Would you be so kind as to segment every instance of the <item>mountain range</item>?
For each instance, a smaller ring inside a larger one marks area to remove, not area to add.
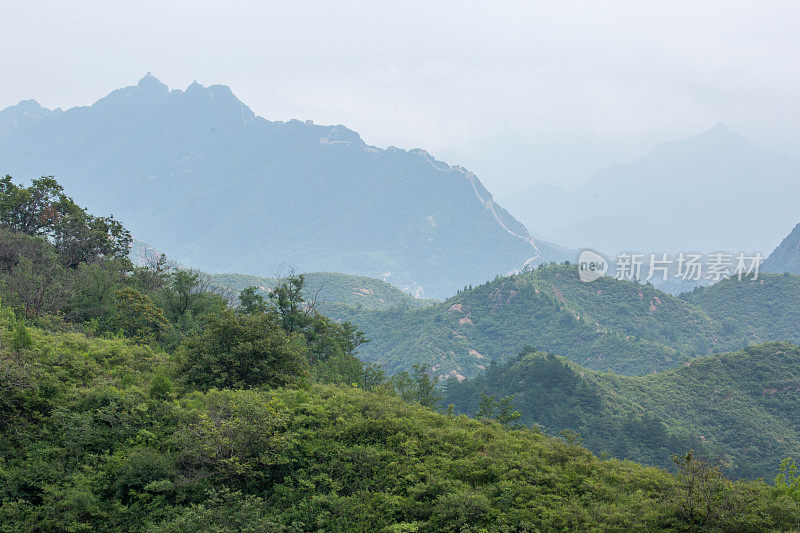
[[[96,212],[112,212],[139,238],[181,263],[211,272],[236,272],[253,275],[270,275],[286,266],[302,271],[333,271],[381,278],[417,296],[445,297],[461,287],[541,261],[571,259],[571,252],[534,239],[522,224],[496,203],[475,175],[465,169],[438,161],[423,150],[382,149],[366,144],[357,133],[341,125],[322,126],[306,121],[271,122],[254,114],[227,86],[191,84],[186,90],[171,90],[149,73],[135,85],[116,90],[88,107],[49,110],[30,100],[0,111],[0,171],[22,179],[54,174],[81,204]]]
[[[512,359],[527,347],[559,354],[586,368],[626,375],[643,375],[671,369],[692,358],[738,349],[767,341],[800,342],[800,275],[760,273],[758,278],[728,279],[677,297],[661,291],[653,286],[606,276],[590,283],[580,282],[575,265],[543,265],[535,270],[497,279],[463,291],[440,303],[420,309],[367,310],[339,307],[331,313],[336,319],[353,321],[372,341],[360,348],[360,357],[366,361],[381,364],[389,373],[407,369],[414,363],[426,363],[440,376],[462,378],[479,375],[492,361],[501,362]]]
[[[537,235],[570,247],[590,247],[613,255],[621,251],[662,252],[760,252],[765,256],[799,220],[795,200],[800,194],[800,157],[774,153],[742,137],[721,123],[707,131],[690,138],[657,146],[647,155],[633,162],[618,164],[596,172],[585,185],[570,191],[551,185],[538,184],[501,200],[506,207]]]

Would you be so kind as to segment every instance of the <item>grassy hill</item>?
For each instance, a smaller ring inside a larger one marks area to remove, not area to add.
[[[502,278],[462,292],[442,303],[422,310],[414,310],[352,313],[348,318],[361,327],[372,341],[361,350],[366,360],[384,364],[390,370],[403,368],[415,361],[431,364],[442,375],[476,376],[491,360],[502,361],[514,356],[526,345],[561,354],[586,367],[628,374],[643,374],[669,368],[694,355],[706,355],[717,340],[714,321],[685,302],[648,286],[607,278],[588,284],[581,283],[577,278],[575,267],[550,265],[535,271]]]
[[[800,276],[793,274],[778,274],[760,273],[756,280],[747,278],[740,281],[733,279],[724,280],[709,287],[701,287],[692,292],[681,295],[683,299],[701,309],[710,317],[721,324],[725,335],[742,338],[749,343],[780,339],[793,342],[800,342]]]
[[[0,525],[0,531],[269,531],[380,531],[384,532],[606,530],[787,530],[800,514],[800,481],[793,463],[783,462],[773,488],[762,482],[732,482],[687,450],[692,447],[725,458],[729,471],[742,476],[778,470],[775,459],[797,452],[798,349],[782,343],[686,363],[685,367],[653,376],[626,378],[587,370],[556,356],[538,353],[514,360],[520,368],[490,366],[484,377],[490,394],[520,394],[528,422],[581,431],[594,448],[659,464],[665,452],[679,453],[677,475],[619,460],[599,459],[577,443],[574,432],[555,440],[536,428],[512,427],[511,398],[481,402],[481,419],[434,412],[438,391],[425,367],[389,376],[355,357],[365,338],[357,329],[312,311],[302,294],[303,279],[290,277],[269,300],[252,295],[236,310],[199,272],[170,269],[161,261],[141,267],[127,261],[130,234],[112,220],[87,214],[50,178],[35,180],[30,188],[15,186],[9,177],[0,179]],[[361,294],[376,306],[408,299],[374,282],[334,276],[325,289],[342,314],[406,319],[401,328],[384,330],[386,337],[436,349],[449,339],[436,335],[463,327],[455,338],[507,349],[532,335],[574,355],[590,346],[589,361],[641,370],[717,342],[722,325],[687,302],[662,296],[651,288],[605,280],[592,287],[577,285],[566,265],[499,279],[426,309],[367,310],[360,302]],[[464,411],[479,392],[480,380],[449,386]],[[486,357],[469,347],[466,354],[478,361]],[[248,286],[255,280],[234,278]]]
[[[501,278],[462,292],[442,303],[419,310],[352,311],[336,317],[349,319],[363,329],[372,341],[361,350],[366,360],[384,365],[390,371],[407,368],[413,362],[428,363],[442,376],[473,376],[484,370],[490,361],[504,361],[517,355],[526,345],[561,355],[587,368],[629,375],[641,375],[673,368],[689,358],[738,349],[747,345],[772,340],[797,341],[799,276],[764,275],[756,282],[730,280],[679,298],[647,285],[606,277],[590,283],[580,283],[574,265],[547,265],[533,271]]]
[[[408,309],[423,308],[436,303],[436,300],[419,299],[398,289],[384,281],[374,278],[337,273],[314,272],[303,274],[306,282],[304,292],[307,298],[316,297],[321,312],[331,316],[338,316],[347,312],[348,307],[357,310],[369,310]],[[280,283],[279,279],[275,278],[236,274],[210,274],[209,279],[216,285],[229,289],[237,295],[243,290],[250,287],[256,287],[263,296]]]
[[[6,318],[0,355],[0,415],[0,531],[55,530],[84,531],[397,531],[580,530],[685,529],[694,525],[685,518],[689,480],[630,462],[598,459],[582,448],[527,429],[507,430],[495,422],[440,414],[385,393],[314,384],[301,389],[193,390],[175,379],[173,356],[121,339],[92,339],[76,333],[49,333],[28,327],[26,348],[15,341]],[[762,483],[726,483],[717,481],[726,509],[711,525],[736,529],[788,527],[798,505]]]
[[[650,376],[628,377],[598,372],[583,368],[561,357],[541,352],[528,352],[505,365],[494,365],[484,374],[473,380],[447,382],[442,403],[455,405],[457,411],[473,414],[479,410],[482,393],[499,398],[513,396],[512,405],[522,413],[521,423],[539,424],[552,434],[567,429],[579,434],[589,449],[664,467],[672,465],[671,455],[692,448],[722,461],[727,471],[737,477],[770,477],[782,459],[800,454],[800,348],[787,343],[768,343],[735,352],[694,359],[675,369]]]

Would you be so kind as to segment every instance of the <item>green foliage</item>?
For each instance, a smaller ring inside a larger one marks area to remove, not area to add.
[[[59,311],[68,301],[70,287],[72,283],[69,273],[60,262],[53,246],[42,237],[15,233],[0,227],[0,296],[19,309],[26,317],[31,318]]]
[[[267,297],[254,288],[241,291],[241,309],[232,310],[212,282],[198,272],[172,269],[163,256],[147,267],[136,267],[121,256],[127,233],[112,220],[93,218],[67,198],[55,182],[44,178],[26,190],[5,179],[0,185],[0,245],[0,290],[6,304],[0,314],[0,531],[465,531],[717,529],[723,530],[788,529],[800,515],[796,466],[785,461],[773,488],[759,482],[730,482],[722,472],[748,477],[774,470],[777,458],[800,453],[796,378],[800,373],[800,347],[772,343],[736,353],[692,360],[676,370],[643,377],[623,377],[584,369],[564,358],[528,348],[504,366],[490,361],[482,377],[458,383],[460,369],[421,328],[400,364],[408,368],[387,379],[381,367],[362,364],[355,355],[367,338],[357,326],[319,314],[317,292],[309,293],[303,275],[282,279]],[[617,365],[634,365],[625,350],[646,347],[681,358],[745,338],[734,317],[711,318],[682,300],[663,300],[651,287],[614,283],[597,290],[570,283],[568,266],[543,268],[465,291],[442,308],[397,312],[410,324],[450,332],[462,341],[502,339],[503,350],[537,331],[537,341],[567,348],[585,340],[590,349],[607,350]],[[663,457],[675,452],[677,475],[623,461],[598,459],[581,446],[584,440],[590,448],[663,466]],[[530,310],[535,326],[504,338],[504,320]],[[697,460],[690,447],[724,460],[723,466]],[[451,404],[446,415],[431,410],[443,399]],[[442,391],[436,385],[441,374],[454,376]],[[409,364],[435,352],[431,364]],[[479,420],[454,415],[456,411],[479,414]],[[466,352],[479,362],[484,357],[472,347]],[[547,437],[538,425],[564,438]]]
[[[792,274],[771,274],[761,272],[755,280],[752,276],[744,277],[741,281],[735,278],[727,279],[708,287],[699,288],[690,293],[685,293],[680,296],[693,305],[703,309],[710,317],[723,325],[723,333],[728,338],[727,344],[737,348],[770,340],[779,340],[800,343],[800,308],[797,304],[800,299],[800,276]]]
[[[800,477],[796,463],[793,459],[787,458],[780,463],[779,472],[775,480],[775,488],[777,492],[789,498],[792,502],[800,503]],[[800,528],[800,513],[797,516],[797,524]]]
[[[670,369],[691,358],[733,350],[770,340],[799,342],[800,334],[797,325],[800,320],[800,276],[763,274],[757,279],[727,280],[679,299],[647,285],[606,277],[587,284],[579,280],[575,266],[543,265],[535,270],[497,279],[472,289],[468,288],[441,304],[422,309],[366,310],[346,316],[373,341],[360,351],[364,360],[383,365],[390,372],[408,370],[414,362],[428,363],[442,376],[476,376],[493,361],[502,362],[512,359],[527,345],[561,355],[587,368],[627,375],[644,375]]]
[[[158,340],[169,325],[163,314],[163,310],[154,305],[147,296],[129,287],[115,292],[115,303],[113,323],[115,329],[122,332],[125,336],[129,337],[141,343],[150,343]]]
[[[12,351],[19,352],[32,346],[33,341],[24,323],[19,321],[10,336],[9,346]]]
[[[166,399],[170,397],[173,388],[171,380],[167,374],[162,370],[154,375],[150,385],[149,393],[152,398],[157,399]]]
[[[239,296],[242,312],[247,314],[262,313],[266,312],[270,309],[266,299],[259,294],[256,287],[248,287],[240,292]]]
[[[303,294],[305,299],[316,299],[318,310],[327,316],[337,319],[345,320],[355,315],[361,310],[387,310],[397,308],[421,308],[438,303],[434,300],[427,300],[416,298],[379,279],[338,273],[320,272],[304,273],[304,285]],[[235,274],[213,274],[209,277],[214,284],[227,288],[238,294],[249,289],[256,295],[263,299],[268,298],[271,289],[280,284],[283,279],[276,277],[264,277]]]
[[[779,473],[775,481],[775,485],[777,489],[785,493],[796,500],[800,500],[800,475],[798,475],[798,470],[796,462],[789,458],[782,460],[779,469]]]
[[[206,390],[181,379],[182,386],[171,385],[185,361],[123,339],[92,339],[76,333],[57,333],[28,328],[34,344],[19,357],[0,349],[0,531],[54,530],[129,531],[409,531],[488,530],[634,530],[687,529],[701,523],[702,514],[687,515],[687,478],[623,461],[600,460],[582,448],[525,428],[510,431],[493,421],[441,414],[383,391],[369,392],[359,387],[311,385],[298,389]],[[720,479],[735,512],[718,513],[708,524],[727,530],[786,529],[794,525],[800,504],[761,482],[732,483]],[[269,316],[230,313],[221,318],[229,328],[245,327]],[[268,336],[289,336],[274,318]],[[229,338],[256,340],[249,330]],[[224,334],[203,338],[221,344]]]
[[[110,218],[94,217],[75,204],[52,178],[35,179],[29,188],[17,186],[7,177],[0,181],[0,205],[4,206],[0,220],[0,297],[13,306],[17,313],[41,324],[49,323],[58,328],[76,327],[96,335],[122,333],[139,338],[143,342],[157,342],[170,349],[178,345],[184,337],[200,329],[205,315],[225,309],[227,303],[220,290],[198,272],[172,268],[162,255],[145,267],[135,267],[127,257],[131,236],[118,222]]]
[[[238,297],[241,303],[240,312],[246,315],[266,315],[277,321],[286,333],[303,335],[307,348],[306,355],[316,381],[324,383],[341,383],[367,386],[367,376],[365,366],[356,358],[356,349],[367,341],[363,333],[348,322],[337,323],[318,312],[316,308],[316,300],[306,300],[305,281],[304,275],[287,277],[270,292],[270,299],[265,299],[252,287],[243,290]],[[378,377],[373,373],[370,379]]]
[[[283,328],[290,333],[302,330],[308,327],[312,320],[312,316],[315,312],[313,305],[307,303],[302,291],[304,283],[303,275],[287,277],[269,293],[269,298],[273,303],[281,322]]]
[[[499,400],[493,395],[481,393],[478,411],[475,415],[479,418],[486,418],[493,419],[505,426],[509,426],[516,423],[522,416],[521,412],[513,408],[513,396],[507,396]],[[453,404],[448,405],[453,406]]]
[[[32,180],[32,185],[27,188],[13,184],[11,175],[0,179],[0,228],[27,235],[46,237],[51,241],[66,267],[74,268],[83,262],[89,262],[101,257],[123,257],[127,255],[132,238],[129,232],[117,221],[113,217],[96,217],[89,214],[69,197],[65,195],[63,189],[52,176]]]
[[[437,393],[437,389],[438,377],[432,376],[429,367],[425,365],[413,364],[411,373],[405,372],[398,373],[391,377],[388,383],[388,388],[396,392],[404,401],[411,402],[415,402],[426,407],[434,407],[441,398]]]
[[[504,361],[514,357],[525,345],[535,343],[537,347],[563,355],[586,367],[628,374],[644,374],[671,367],[688,357],[706,354],[715,337],[714,325],[709,318],[683,301],[649,287],[609,278],[587,284],[579,281],[575,266],[552,265],[514,276],[503,277],[463,292],[436,306],[417,310],[364,311],[350,319],[374,341],[361,352],[367,361],[385,364],[390,371],[408,369],[413,362],[428,363],[442,375],[475,376],[491,361]],[[708,340],[701,354],[696,349]]]
[[[737,491],[732,483],[723,476],[718,466],[699,459],[692,450],[686,454],[673,457],[678,469],[679,484],[677,494],[678,508],[683,518],[692,529],[705,530],[721,529],[726,530],[736,529],[739,515],[746,506],[746,502],[742,496],[741,491]]]
[[[179,373],[185,382],[200,389],[219,388],[246,388],[262,386],[276,387],[295,382],[307,373],[306,348],[304,340],[300,335],[286,332],[274,316],[266,314],[247,315],[224,311],[209,318],[203,330],[186,339],[181,351]]]
[[[725,472],[736,477],[753,478],[770,476],[782,458],[800,453],[800,408],[797,383],[800,375],[800,348],[784,343],[769,343],[741,351],[691,360],[677,369],[650,376],[626,377],[602,373],[583,368],[561,357],[531,349],[504,365],[491,364],[483,375],[460,382],[453,378],[444,383],[442,406],[452,404],[458,413],[487,413],[494,397],[512,397],[521,415],[519,422],[531,426],[537,425],[554,435],[566,430],[579,433],[589,450],[667,468],[673,467],[671,457],[693,448],[722,462]]]

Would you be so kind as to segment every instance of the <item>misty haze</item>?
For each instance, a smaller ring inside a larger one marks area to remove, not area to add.
[[[272,532],[717,531],[797,531],[800,523],[800,278],[800,143],[796,30],[800,11],[794,3],[499,2],[490,6],[476,3],[174,2],[124,5],[9,1],[0,6],[7,52],[0,57],[5,81],[0,88],[0,531]]]

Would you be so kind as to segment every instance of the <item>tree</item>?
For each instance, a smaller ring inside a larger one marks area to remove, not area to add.
[[[169,275],[164,286],[154,294],[154,301],[165,310],[166,319],[173,325],[174,341],[176,345],[187,335],[203,327],[206,316],[217,312],[228,307],[224,298],[211,292],[211,288],[202,273],[194,270],[178,269]]]
[[[0,179],[0,227],[4,227],[12,231],[29,235],[44,235],[56,222],[58,214],[54,206],[58,203],[63,193],[63,188],[51,177],[43,177],[34,181],[30,187],[26,188],[13,184],[10,174]]]
[[[168,285],[171,273],[175,270],[175,266],[167,259],[166,254],[146,252],[143,259],[144,263],[142,267],[135,268],[132,277],[136,285],[148,291],[155,291]]]
[[[111,259],[89,264],[83,263],[78,267],[75,274],[74,293],[69,305],[68,315],[71,320],[79,322],[107,317],[113,313],[114,293],[129,283],[129,275],[133,267],[129,260],[125,259]]]
[[[246,315],[268,315],[274,317],[288,334],[297,333],[304,335],[308,347],[307,356],[310,364],[314,369],[315,377],[325,382],[346,382],[365,383],[366,376],[363,365],[355,356],[357,347],[368,341],[362,332],[349,322],[337,323],[316,311],[316,295],[311,301],[307,301],[303,293],[305,281],[303,275],[288,277],[270,292],[269,301],[259,294],[254,286],[242,291],[239,296],[241,307],[240,312]]]
[[[390,387],[405,401],[414,401],[419,403],[424,406],[432,408],[436,406],[441,397],[437,395],[436,386],[438,382],[438,376],[431,377],[429,364],[421,365],[416,363],[412,365],[412,374],[404,371],[394,375],[389,382]]]
[[[476,415],[479,418],[488,418],[493,419],[505,426],[510,426],[521,418],[521,413],[513,408],[513,396],[506,396],[498,401],[495,396],[481,393],[479,404],[479,409]]]
[[[735,515],[738,509],[733,487],[731,482],[723,476],[718,467],[695,457],[694,451],[690,451],[686,454],[672,457],[679,470],[678,476],[681,483],[677,495],[677,504],[684,519],[695,527],[712,529],[730,517]]]
[[[276,387],[288,385],[296,382],[307,375],[306,349],[303,337],[297,334],[287,333],[275,318],[267,314],[245,315],[226,310],[209,317],[205,328],[185,340],[181,348],[179,372],[186,382],[204,389],[213,388],[249,388],[261,386]]]
[[[307,302],[302,294],[305,281],[303,274],[296,276],[292,275],[287,278],[271,292],[269,296],[277,311],[284,329],[290,333],[303,329],[309,325],[316,310],[315,301]]]
[[[116,302],[115,306],[114,325],[117,330],[140,343],[148,343],[160,339],[162,333],[170,327],[163,315],[163,311],[151,302],[147,296],[127,286],[115,293]]]
[[[19,234],[0,228],[0,294],[4,294],[6,299],[21,309],[26,317],[31,318],[60,311],[68,301],[71,283],[52,248],[42,237]]]
[[[257,287],[249,287],[240,292],[239,296],[239,300],[242,312],[247,314],[264,313],[269,310],[269,305],[266,299],[257,292]]]
[[[789,458],[782,460],[779,469],[779,473],[776,478],[775,483],[775,487],[778,492],[787,496],[796,502],[800,503],[800,476],[796,462]],[[800,528],[800,514],[798,517],[798,528]]]
[[[193,301],[193,295],[196,294],[199,283],[200,272],[192,270],[185,270],[181,269],[173,273],[171,287],[172,290],[167,293],[168,304],[171,312],[178,317],[185,315],[191,308]]]
[[[15,185],[9,175],[0,179],[0,227],[27,235],[44,237],[53,244],[64,265],[75,269],[81,262],[90,262],[103,257],[126,257],[129,251],[133,236],[114,217],[95,217],[79,206],[65,194],[61,185],[51,176],[34,179],[29,187]]]

